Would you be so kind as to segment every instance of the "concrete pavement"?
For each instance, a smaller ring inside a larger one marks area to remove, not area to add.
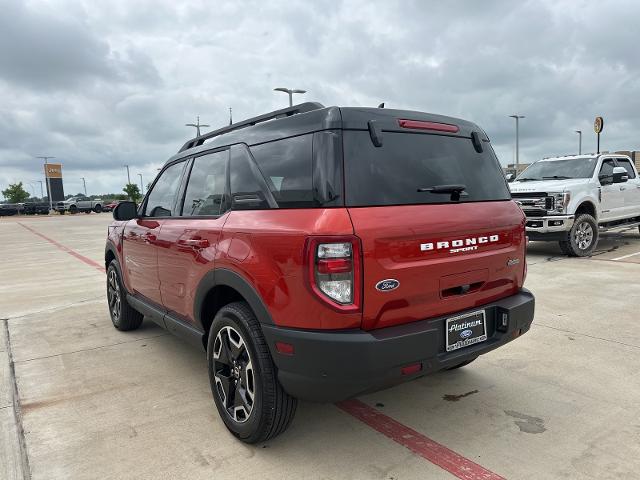
[[[264,445],[248,446],[237,442],[225,429],[215,410],[208,382],[204,354],[146,321],[137,332],[121,333],[111,327],[105,300],[105,275],[27,228],[102,264],[108,214],[0,219],[0,243],[6,247],[0,262],[0,315],[9,331],[16,378],[9,368],[4,326],[0,324],[0,478],[68,479],[110,478],[214,478],[449,479],[455,475],[398,444],[334,405],[302,403],[289,431]],[[640,420],[636,412],[640,397],[640,339],[637,335],[636,305],[640,299],[640,255],[614,260],[640,251],[640,236],[637,231],[607,235],[593,259],[568,259],[553,245],[531,244],[527,285],[538,297],[535,324],[527,335],[459,370],[435,375],[358,399],[392,419],[497,474],[495,478],[523,479],[590,478],[605,479],[640,478]],[[29,464],[26,468],[18,446],[22,426]],[[17,408],[12,393],[14,383],[18,391]]]

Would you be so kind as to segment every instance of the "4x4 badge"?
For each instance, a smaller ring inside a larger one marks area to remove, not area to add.
[[[398,280],[394,279],[387,279],[379,281],[376,285],[375,288],[380,291],[388,291],[393,290],[399,287],[400,283]]]

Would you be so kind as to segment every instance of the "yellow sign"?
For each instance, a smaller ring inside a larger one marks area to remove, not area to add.
[[[44,165],[45,171],[45,177],[50,178],[62,178],[62,165],[60,164],[51,164],[49,163]]]
[[[603,117],[598,116],[598,117],[595,118],[594,126],[594,130],[596,134],[598,134],[603,130],[604,122]]]

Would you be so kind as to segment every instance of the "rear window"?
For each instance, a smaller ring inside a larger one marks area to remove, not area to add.
[[[384,132],[382,147],[375,147],[367,131],[344,131],[344,159],[346,194],[346,205],[351,206],[370,206],[445,203],[456,202],[449,193],[418,192],[418,189],[442,185],[465,185],[466,189],[458,202],[473,202],[511,199],[510,194],[498,161],[488,143],[483,143],[484,153],[477,153],[470,139],[443,135]]]

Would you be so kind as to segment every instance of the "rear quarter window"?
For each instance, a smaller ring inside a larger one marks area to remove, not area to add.
[[[452,202],[450,194],[418,192],[418,188],[425,188],[437,185],[466,185],[466,190],[457,203],[499,200],[507,200],[511,197],[500,166],[489,143],[483,142],[484,152],[477,153],[470,138],[428,134],[384,132],[382,147],[375,147],[367,131],[344,131],[344,142],[345,193],[347,206],[372,206],[414,204],[447,203]]]
[[[251,152],[272,194],[280,208],[307,208],[315,206],[312,177],[312,134],[288,138],[251,147]]]

